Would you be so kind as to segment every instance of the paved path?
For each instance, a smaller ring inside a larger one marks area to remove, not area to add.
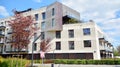
[[[64,64],[54,64],[54,67],[120,67],[120,65],[74,65],[70,64],[72,65],[68,64],[70,65]],[[44,66],[43,66],[40,64],[34,64],[34,66],[39,67],[52,67],[51,64],[44,64]]]

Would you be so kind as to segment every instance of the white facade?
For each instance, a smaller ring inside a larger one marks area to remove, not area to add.
[[[61,58],[62,60],[63,56],[65,59],[70,59],[68,58],[75,59],[96,59],[109,58],[113,57],[112,45],[107,41],[104,38],[104,34],[97,25],[93,22],[89,22],[83,23],[85,22],[79,22],[80,20],[80,16],[79,12],[76,11],[58,2],[56,2],[46,7],[40,8],[41,9],[27,11],[22,13],[25,16],[31,15],[31,16],[35,17],[36,20],[34,26],[41,28],[37,31],[37,36],[38,36],[42,33],[40,32],[44,33],[44,39],[51,39],[50,45],[51,43],[51,48],[50,52],[47,53],[46,58],[51,59],[54,52],[55,59],[56,58]],[[10,47],[10,43],[7,43],[8,39],[7,41],[5,41],[6,37],[10,38],[8,33],[10,33],[10,28],[7,23],[6,21],[13,19],[13,17],[11,17],[4,19],[0,19],[0,22],[3,24],[0,24],[0,51],[2,55],[7,54],[5,55],[10,54],[10,51],[14,51],[14,49]],[[36,43],[36,50],[34,50],[35,55],[36,54],[39,54],[40,50],[40,40],[37,40]],[[34,39],[34,35],[32,39],[31,38],[31,42],[28,46],[28,54],[31,54],[32,52],[32,43]],[[68,19],[70,19],[72,18],[78,21],[78,23],[67,23]],[[86,42],[89,45],[85,45]],[[5,35],[2,35],[3,34]]]

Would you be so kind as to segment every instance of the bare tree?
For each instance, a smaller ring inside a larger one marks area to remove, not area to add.
[[[120,45],[116,47],[118,48],[116,49],[119,55],[120,55]]]

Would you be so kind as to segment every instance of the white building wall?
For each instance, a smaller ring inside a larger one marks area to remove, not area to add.
[[[48,37],[49,35],[52,39],[52,45],[54,45],[52,50],[54,50],[56,46],[55,43],[58,41],[62,42],[61,43],[61,50],[55,50],[54,53],[93,53],[94,59],[100,59],[100,52],[99,48],[98,37],[96,37],[96,33],[97,29],[96,31],[97,26],[96,28],[95,23],[91,22],[87,23],[83,23],[73,24],[67,24],[63,25],[63,30],[61,32],[61,38],[60,39],[56,39],[55,36],[55,32],[54,31],[50,34],[49,32]],[[83,35],[83,28],[90,28],[91,32],[91,35],[85,35],[87,36]],[[91,40],[92,45],[90,46],[92,47],[84,47],[84,43],[82,42],[85,40]],[[75,49],[73,50],[69,50],[69,46],[68,41],[74,41]],[[68,35],[68,30],[72,30],[70,29],[74,30],[74,38],[69,38]],[[51,53],[54,51],[49,52]]]

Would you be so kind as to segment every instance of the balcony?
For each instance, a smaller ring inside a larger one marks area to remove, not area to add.
[[[99,38],[99,42],[100,46],[99,46],[101,51],[102,50],[103,50],[111,52],[113,51],[113,45],[110,44],[112,43],[110,43],[103,38]]]
[[[19,54],[17,53],[22,54],[27,54],[28,52],[28,50],[26,49],[22,49],[21,51],[16,50],[12,50],[6,51],[6,53],[15,54]]]
[[[0,26],[0,29],[5,30],[6,27],[4,26]]]
[[[12,34],[14,32],[8,32],[8,34]]]
[[[1,33],[0,34],[0,38],[3,38],[5,35]]]

